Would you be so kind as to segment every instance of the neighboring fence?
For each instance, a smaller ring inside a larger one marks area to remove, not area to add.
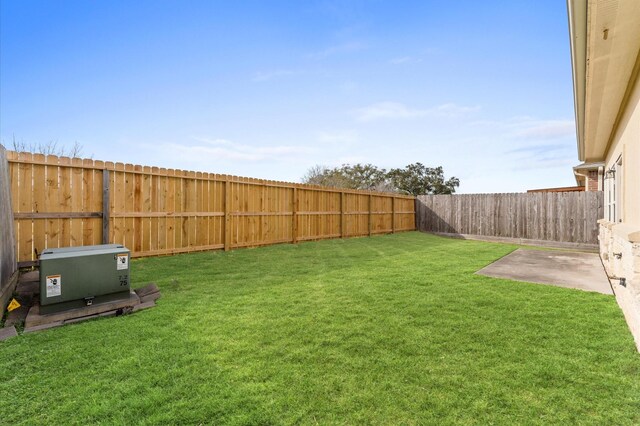
[[[471,194],[467,195],[433,195],[419,196],[416,202],[416,222],[419,230],[428,232],[540,240],[581,244],[598,244],[598,219],[602,218],[604,213],[602,192],[579,192],[559,193],[548,192],[542,193]]]
[[[390,194],[344,190],[231,176],[81,159],[12,152],[8,150],[19,261],[31,261],[45,248],[111,243],[123,244],[132,250],[132,256],[151,256],[212,249],[225,249],[330,238],[361,236],[415,229],[415,197]]]
[[[12,292],[17,270],[15,247],[15,240],[11,202],[9,174],[9,167],[7,161],[5,148],[0,144],[0,314],[4,311],[6,303]]]

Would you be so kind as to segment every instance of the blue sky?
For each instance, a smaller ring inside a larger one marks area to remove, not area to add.
[[[512,192],[535,188],[575,185],[571,167],[577,163],[566,3],[557,0],[461,1],[36,1],[0,0],[0,139],[9,149],[14,138],[27,144],[54,141],[61,145],[82,144],[85,154],[97,159],[298,182],[311,166],[363,162],[389,168],[419,161],[429,166],[443,165],[446,175],[461,178],[460,192]]]

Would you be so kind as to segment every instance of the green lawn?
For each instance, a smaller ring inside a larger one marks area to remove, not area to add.
[[[132,262],[134,286],[153,281],[161,287],[163,295],[156,308],[117,318],[97,320],[26,335],[0,343],[0,424],[257,424],[640,424],[640,357],[613,296],[473,275],[477,270],[512,251],[516,246],[441,238],[416,232],[368,238],[326,241],[223,252],[211,252],[140,260]]]

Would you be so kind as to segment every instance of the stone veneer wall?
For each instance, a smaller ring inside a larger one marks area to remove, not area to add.
[[[611,280],[618,303],[624,314],[637,346],[640,352],[640,231],[622,223],[616,224],[603,219],[598,221],[600,225],[599,235],[600,245],[600,254],[605,268]],[[620,278],[625,278],[625,285],[621,284]]]

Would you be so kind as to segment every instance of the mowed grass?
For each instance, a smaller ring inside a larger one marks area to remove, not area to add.
[[[0,343],[0,423],[7,424],[419,424],[597,424],[628,425],[640,423],[640,357],[613,296],[473,275],[477,270],[514,250],[515,246],[440,238],[414,232],[368,238],[327,241],[145,259],[132,262],[132,276],[137,285],[156,281],[164,294],[155,308],[123,317],[97,320],[26,335]]]

